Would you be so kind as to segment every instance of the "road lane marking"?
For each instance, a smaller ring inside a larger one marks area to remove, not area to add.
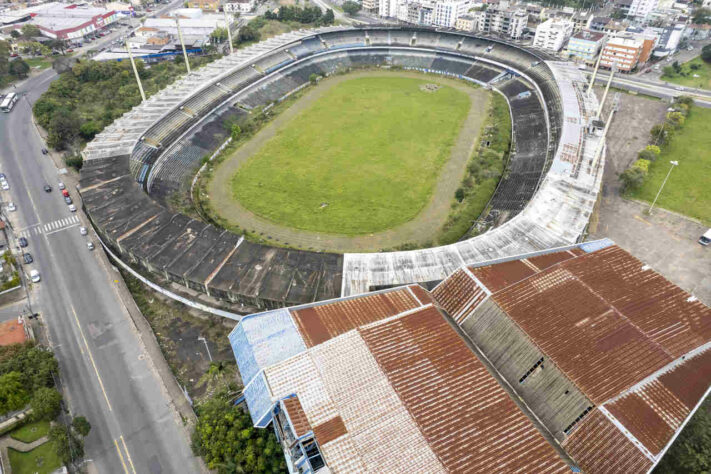
[[[115,446],[118,454],[125,473],[130,474],[125,463],[125,461],[118,444],[118,440],[114,439]]]
[[[131,469],[133,473],[134,474],[136,474],[136,472],[131,456],[124,439],[123,435],[121,435],[120,438],[127,456]]]
[[[66,227],[62,227],[52,231],[48,232],[46,232],[46,235],[49,235],[66,230],[80,225],[77,223]]]
[[[633,216],[638,220],[648,225],[651,225],[651,223],[637,215]]]
[[[86,347],[86,350],[96,374],[99,384],[110,412],[112,408],[110,403],[97,367],[87,341],[84,335],[83,330],[79,322],[78,317],[74,308],[70,302],[70,307],[81,336]]]
[[[28,237],[32,235],[51,234],[55,232],[77,226],[81,223],[78,216],[75,215],[70,217],[58,219],[44,224],[40,223],[26,227],[16,232],[19,237]]]

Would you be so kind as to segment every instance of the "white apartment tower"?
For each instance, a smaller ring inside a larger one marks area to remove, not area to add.
[[[556,52],[561,50],[565,43],[571,35],[573,31],[573,22],[557,18],[551,18],[537,26],[533,44],[534,47]]]
[[[440,0],[435,3],[432,25],[452,28],[455,26],[457,18],[466,15],[471,5],[471,0]]]
[[[523,34],[524,29],[528,21],[528,13],[523,9],[517,10],[494,8],[490,8],[476,13],[477,23],[476,30],[485,34],[496,34],[514,39],[519,39]]]

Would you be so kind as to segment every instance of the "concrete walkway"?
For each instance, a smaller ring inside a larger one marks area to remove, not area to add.
[[[8,434],[0,438],[0,459],[2,463],[3,472],[10,473],[11,471],[8,450],[9,447],[17,451],[24,452],[28,452],[43,444],[48,441],[48,436],[44,436],[31,443],[25,443],[14,439]]]
[[[423,244],[434,241],[448,216],[454,193],[464,177],[467,163],[477,142],[490,100],[489,92],[457,81],[436,76],[403,71],[391,72],[370,71],[344,75],[325,79],[324,83],[310,91],[295,104],[281,114],[238,149],[234,155],[217,166],[207,187],[212,210],[222,217],[248,231],[268,237],[267,242],[305,249],[324,251],[351,252],[376,251],[393,248],[406,243]],[[279,129],[308,107],[333,86],[343,81],[359,77],[377,77],[391,74],[424,80],[453,87],[468,94],[471,101],[471,107],[451,151],[449,160],[444,164],[430,201],[414,219],[392,229],[367,235],[351,236],[306,231],[284,226],[256,215],[242,206],[233,198],[230,182],[240,165],[256,152],[268,141],[275,136]]]

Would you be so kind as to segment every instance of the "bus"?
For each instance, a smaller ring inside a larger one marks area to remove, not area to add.
[[[7,113],[11,112],[11,111],[18,99],[17,93],[8,93],[2,100],[0,103],[0,110]]]

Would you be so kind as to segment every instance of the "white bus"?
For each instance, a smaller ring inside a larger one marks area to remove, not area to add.
[[[8,113],[11,111],[18,99],[17,93],[8,93],[2,100],[0,103],[0,111]]]

